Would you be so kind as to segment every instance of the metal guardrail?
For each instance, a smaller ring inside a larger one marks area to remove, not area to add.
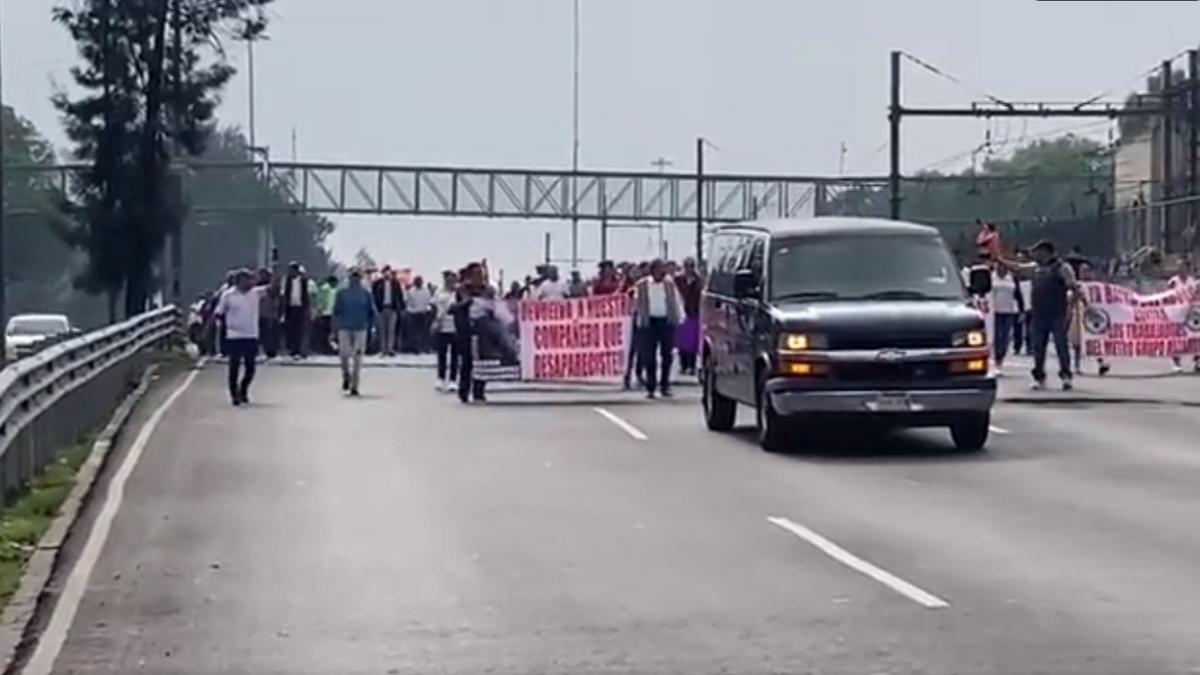
[[[179,317],[175,307],[164,307],[116,324],[50,346],[29,357],[16,361],[0,371],[0,485],[5,501],[40,472],[65,447],[80,440],[84,434],[101,426],[136,382],[147,363],[152,349],[179,331]]]

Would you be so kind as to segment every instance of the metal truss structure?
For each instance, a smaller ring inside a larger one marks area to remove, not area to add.
[[[186,173],[193,177],[208,171],[233,171],[266,178],[285,198],[278,211],[334,214],[531,219],[579,219],[616,222],[696,222],[697,187],[703,185],[704,222],[717,223],[820,214],[823,202],[845,189],[886,186],[886,178],[835,179],[822,177],[669,173],[470,168],[281,162],[271,163],[189,164]],[[41,172],[64,191],[69,191],[74,175],[87,169],[77,164],[45,168],[15,167],[9,170]],[[191,202],[193,213],[265,209],[261,204]],[[573,181],[577,198],[571,201]]]

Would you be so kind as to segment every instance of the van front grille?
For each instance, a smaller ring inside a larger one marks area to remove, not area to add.
[[[891,334],[881,331],[872,334],[838,335],[830,335],[830,348],[834,350],[871,350],[894,349],[930,349],[951,348],[953,336],[946,333],[925,333]]]
[[[918,362],[891,363],[883,362],[854,362],[838,363],[833,366],[833,376],[836,380],[851,382],[914,382],[943,380],[950,376],[948,361],[923,361]]]

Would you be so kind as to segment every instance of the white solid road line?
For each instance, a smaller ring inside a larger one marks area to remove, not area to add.
[[[645,441],[649,439],[643,432],[633,425],[605,408],[597,407],[593,410],[623,430],[634,439],[641,441]]]
[[[989,428],[991,432],[996,433],[1002,435],[1006,435],[1012,432],[1000,427],[994,425],[990,425]]]
[[[786,518],[768,517],[768,522],[789,532],[813,545],[830,557],[846,566],[867,576],[927,608],[934,609],[946,608],[950,606],[948,602],[854,555],[809,529]]]
[[[201,371],[193,370],[175,390],[163,401],[142,426],[118,469],[111,479],[104,502],[82,551],[67,579],[46,628],[40,636],[36,649],[22,672],[26,675],[49,675],[62,648],[75,617],[95,566],[104,547],[124,495],[125,486],[159,423],[166,412],[191,384]]]

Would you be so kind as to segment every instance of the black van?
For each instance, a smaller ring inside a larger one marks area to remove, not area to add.
[[[702,309],[702,399],[707,426],[713,431],[728,431],[734,426],[738,402],[755,407],[761,447],[769,451],[785,451],[803,429],[834,428],[840,423],[879,428],[947,426],[958,449],[979,450],[986,444],[996,391],[983,315],[970,305],[961,275],[936,229],[921,225],[880,219],[823,217],[803,220],[766,221],[718,228],[709,239],[708,274]],[[989,293],[991,278],[985,270],[971,274],[971,294]]]

